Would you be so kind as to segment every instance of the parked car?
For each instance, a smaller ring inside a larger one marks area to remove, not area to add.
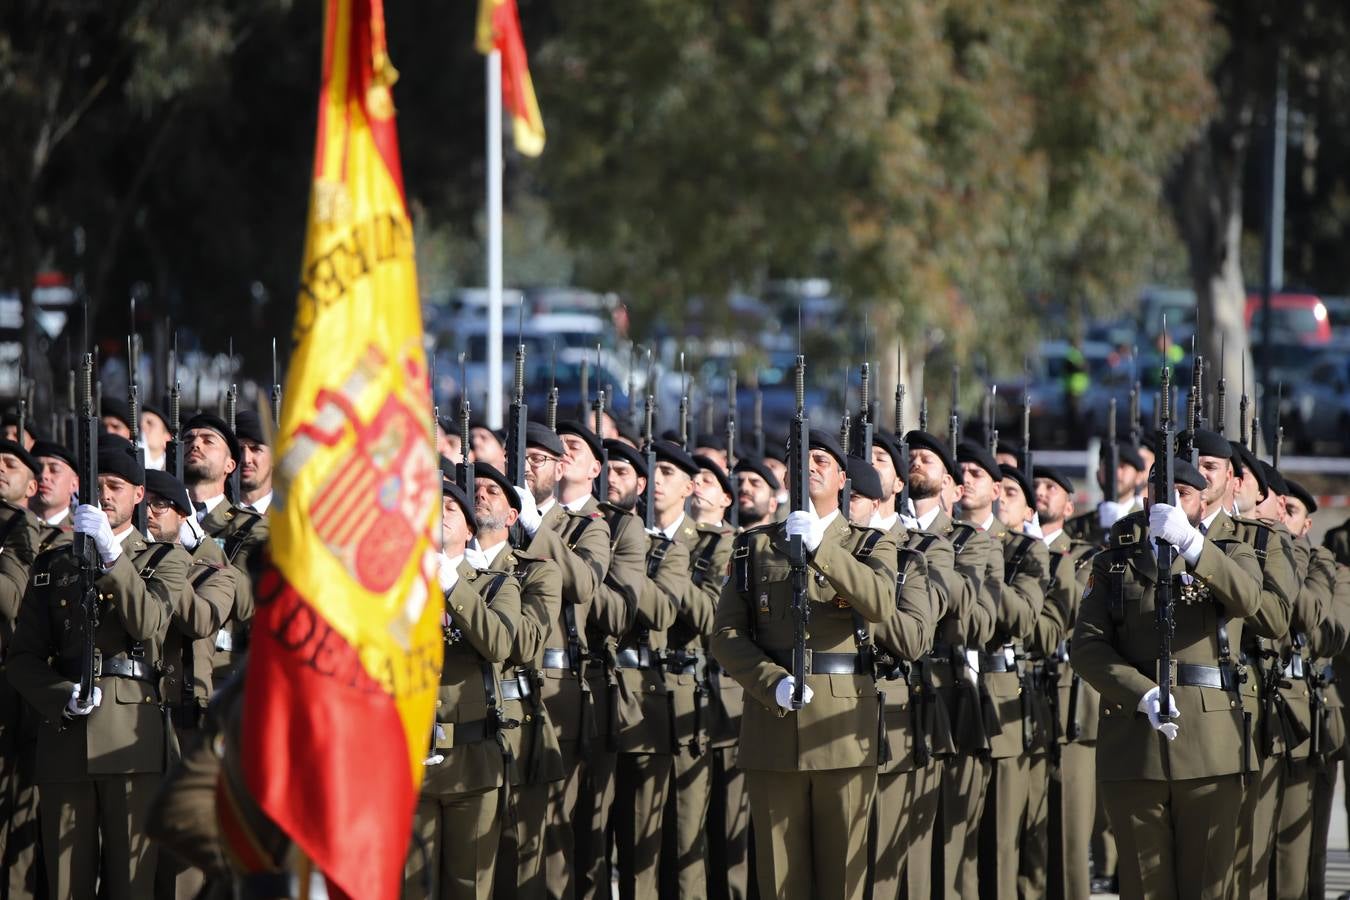
[[[1284,344],[1323,345],[1332,339],[1333,333],[1327,307],[1318,296],[1309,294],[1281,293],[1271,296],[1271,342]],[[1245,312],[1246,325],[1254,343],[1260,343],[1264,334],[1264,320],[1263,299],[1260,294],[1248,294]]]

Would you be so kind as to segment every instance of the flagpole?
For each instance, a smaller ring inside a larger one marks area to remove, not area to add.
[[[502,427],[502,352],[503,330],[502,215],[502,99],[500,51],[494,50],[486,56],[487,125],[487,278],[489,297],[489,329],[487,345],[487,366],[488,374],[486,416],[489,427],[495,429]]]

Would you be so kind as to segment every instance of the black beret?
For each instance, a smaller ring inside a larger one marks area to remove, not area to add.
[[[556,432],[559,436],[566,434],[573,435],[582,439],[590,450],[597,462],[602,457],[602,443],[600,438],[590,429],[580,422],[573,420],[565,420],[557,423]]]
[[[19,461],[31,471],[34,478],[42,478],[42,466],[39,466],[38,461],[17,441],[0,440],[0,453],[8,453],[19,457]]]
[[[443,491],[443,496],[450,497],[459,505],[472,532],[476,534],[478,530],[478,525],[472,503],[463,490],[456,482],[444,478],[442,483]]]
[[[608,453],[610,462],[621,460],[632,466],[639,477],[647,478],[649,474],[646,465],[645,458],[640,450],[626,442],[611,438],[604,440],[603,447]]]
[[[725,493],[734,499],[735,494],[729,477],[723,468],[713,459],[703,454],[694,454],[692,457],[699,469],[707,471],[714,475]]]
[[[180,432],[186,444],[186,437],[189,432],[196,429],[207,429],[215,431],[223,437],[227,444],[232,457],[238,459],[240,455],[240,447],[236,436],[223,419],[208,412],[199,412],[183,424]]]
[[[1306,487],[1292,479],[1286,478],[1286,485],[1288,489],[1286,496],[1291,496],[1299,500],[1306,508],[1309,515],[1316,512],[1318,508],[1316,501]]]
[[[1189,438],[1199,455],[1231,460],[1233,449],[1228,440],[1215,432],[1204,429],[1198,429],[1193,434],[1189,431],[1185,432],[1180,436],[1180,440],[1185,443]]]
[[[786,446],[784,441],[776,439],[765,439],[765,459],[772,459],[786,464]]]
[[[1269,491],[1273,491],[1280,496],[1284,496],[1289,494],[1288,485],[1281,473],[1272,465],[1264,461],[1258,462],[1263,470]]]
[[[117,398],[104,397],[101,401],[100,412],[100,418],[109,417],[117,419],[131,427],[131,416],[129,404],[125,401]]]
[[[1233,450],[1233,462],[1238,474],[1245,478],[1248,472],[1255,478],[1258,486],[1258,497],[1264,500],[1269,488],[1264,469],[1253,452],[1245,446],[1234,442],[1232,446]]]
[[[170,502],[182,515],[192,515],[193,508],[186,486],[171,474],[164,470],[145,470],[144,480],[147,493],[153,493]]]
[[[254,410],[243,410],[236,413],[235,435],[240,440],[247,440],[257,444],[266,445],[267,443],[260,415]]]
[[[1116,445],[1119,462],[1140,471],[1145,470],[1145,462],[1137,447],[1126,441],[1118,441]],[[1102,446],[1101,456],[1104,461],[1107,454],[1106,445]]]
[[[514,487],[504,474],[489,464],[475,461],[473,468],[475,479],[486,479],[495,483],[499,486],[506,497],[511,507],[520,512],[522,508],[521,500]]]
[[[17,429],[19,422],[19,418],[17,408],[11,407],[4,412],[0,419],[0,426],[7,427],[12,426]],[[24,432],[36,439],[39,435],[34,426],[34,418],[30,413],[25,420]]]
[[[7,453],[15,456],[28,468],[32,471],[35,477],[41,477],[41,468],[32,454],[18,442],[0,439],[0,453]]]
[[[680,469],[692,478],[698,472],[698,465],[690,454],[674,441],[662,440],[653,443],[652,449],[657,460],[668,462]]]
[[[159,406],[149,403],[141,403],[141,413],[149,413],[159,418],[166,428],[168,427],[168,419]]]
[[[661,432],[658,439],[675,443],[680,443],[680,435],[677,429],[668,428]]]
[[[537,447],[560,457],[564,454],[565,449],[556,432],[541,423],[531,421],[527,423],[526,432],[526,447]]]
[[[143,485],[145,481],[145,471],[137,453],[127,441],[124,446],[100,442],[97,465],[99,475],[108,474],[117,476],[134,485]]]
[[[621,421],[616,423],[616,430],[618,434],[629,442],[634,446],[640,445],[642,439],[640,433],[626,422]]]
[[[881,447],[888,454],[897,473],[904,479],[908,474],[902,471],[901,449],[898,441],[892,433],[882,430],[875,430],[873,434],[873,447]]]
[[[837,437],[834,433],[821,429],[814,429],[809,430],[808,447],[825,451],[835,458],[842,470],[847,468],[846,456],[840,445]]]
[[[1140,437],[1140,448],[1145,449],[1156,455],[1156,433],[1152,431],[1142,431]]]
[[[1033,477],[1037,479],[1044,478],[1052,481],[1058,485],[1071,495],[1074,493],[1074,486],[1071,480],[1060,470],[1056,468],[1048,466],[1036,465],[1033,469]]]
[[[40,459],[44,457],[52,457],[61,459],[73,469],[77,469],[77,459],[75,454],[65,446],[55,442],[42,440],[35,442],[29,453],[36,459]]]
[[[1174,460],[1173,471],[1175,483],[1179,485],[1184,484],[1199,490],[1203,490],[1207,487],[1207,483],[1203,475],[1188,461],[1178,458]],[[1149,473],[1150,481],[1152,481],[1156,463]],[[1170,498],[1162,502],[1172,503]]]
[[[1020,445],[1004,440],[998,440],[995,451],[996,455],[1009,455],[1020,458],[1021,450]]]
[[[883,493],[880,479],[875,469],[870,462],[857,457],[850,456],[847,460],[847,472],[853,492],[871,500],[883,500]]]
[[[781,489],[781,484],[773,471],[762,461],[746,457],[739,460],[732,471],[738,473],[745,472],[754,474],[766,482],[770,489],[776,492]]]
[[[1002,479],[1011,478],[1017,482],[1023,494],[1028,506],[1034,509],[1036,504],[1034,487],[1029,478],[1018,467],[1006,464],[1000,464]]]
[[[458,426],[458,422],[450,416],[446,415],[442,415],[437,418],[437,423],[442,431],[447,435],[460,436],[460,432]]]
[[[962,476],[960,469],[946,442],[927,432],[916,430],[912,430],[904,437],[912,452],[916,449],[925,449],[938,455],[951,477],[959,484]]]
[[[968,440],[963,440],[959,445],[957,451],[957,460],[961,463],[972,463],[983,469],[996,481],[1000,481],[1003,475],[998,463],[994,456],[984,445]]]
[[[697,435],[693,443],[697,447],[704,447],[713,449],[724,452],[726,449],[725,436],[714,432],[702,432]]]

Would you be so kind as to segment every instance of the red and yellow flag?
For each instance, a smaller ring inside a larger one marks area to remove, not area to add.
[[[476,34],[476,48],[485,55],[497,49],[501,54],[502,87],[504,107],[512,115],[514,141],[517,151],[528,156],[537,156],[542,152],[545,141],[544,127],[532,84],[516,0],[480,0]]]
[[[246,680],[241,755],[245,782],[259,807],[327,878],[330,897],[397,898],[432,724],[442,653],[433,535],[440,498],[410,220],[406,209],[391,93],[396,74],[387,56],[382,0],[326,0],[323,66],[312,190],[292,358],[275,452],[279,498],[271,517],[270,568],[260,580]]]

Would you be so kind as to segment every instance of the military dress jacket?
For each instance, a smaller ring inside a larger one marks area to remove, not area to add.
[[[557,736],[542,700],[543,681],[540,668],[547,640],[559,617],[562,589],[561,570],[552,560],[534,558],[509,546],[502,549],[494,562],[494,568],[511,574],[519,585],[521,608],[519,621],[512,647],[503,667],[499,691],[506,720],[519,721],[520,727],[506,730],[505,736],[516,765],[516,784],[537,784],[560,779],[565,775]]]
[[[35,776],[38,783],[81,781],[93,776],[163,772],[169,747],[159,687],[163,642],[191,565],[190,557],[177,545],[150,543],[133,527],[122,541],[119,558],[96,579],[98,622],[94,637],[96,659],[94,684],[101,688],[101,704],[87,716],[68,717],[64,711],[78,682],[86,623],[81,608],[81,581],[75,555],[66,548],[49,550],[34,561],[7,665],[9,681],[44,721],[39,725]]]
[[[1056,717],[1055,738],[1061,744],[1072,742],[1095,743],[1100,697],[1096,690],[1076,673],[1069,659],[1072,632],[1077,619],[1084,589],[1091,571],[1091,562],[1097,551],[1095,546],[1071,539],[1062,529],[1047,545],[1051,562],[1051,578],[1042,614],[1028,647],[1046,659],[1050,687],[1055,693],[1053,713]]]
[[[12,639],[22,599],[27,588],[30,567],[38,552],[39,519],[26,508],[0,500],[0,661]]]
[[[238,574],[234,582],[235,594],[232,612],[218,634],[214,656],[214,680],[221,684],[237,669],[239,657],[247,641],[247,632],[255,611],[254,585],[262,570],[264,554],[270,532],[268,516],[234,505],[227,500],[219,503],[199,522],[206,536],[215,541]]]
[[[676,541],[684,545],[689,557],[689,577],[676,611],[676,618],[666,633],[665,676],[674,711],[674,741],[677,747],[686,747],[697,754],[707,745],[711,700],[708,686],[706,642],[712,633],[716,606],[721,592],[724,571],[730,557],[733,535],[729,527],[698,524],[687,514],[676,534]]]
[[[753,529],[740,536],[733,551],[732,572],[719,602],[712,651],[728,674],[744,687],[747,695],[742,721],[738,765],[744,769],[783,771],[845,769],[878,764],[878,703],[876,682],[859,664],[853,673],[813,673],[809,657],[821,653],[856,656],[855,613],[866,623],[878,624],[891,615],[896,605],[896,573],[885,565],[897,552],[891,539],[870,529],[852,527],[837,513],[814,553],[807,552],[807,598],[811,618],[807,627],[808,683],[815,694],[812,702],[791,713],[777,705],[775,697],[776,684],[790,674],[795,635],[794,594],[788,539],[778,524]],[[863,558],[856,556],[865,543],[871,544],[871,553]]]
[[[501,787],[508,777],[506,739],[500,728],[502,720],[499,687],[502,666],[512,650],[521,614],[520,587],[510,574],[494,570],[477,571],[462,559],[458,568],[459,580],[444,597],[444,655],[430,751],[444,757],[441,762],[427,766],[421,790],[424,795],[442,797]]]
[[[199,724],[214,690],[213,663],[216,635],[229,619],[237,595],[236,580],[243,576],[227,560],[223,551],[216,542],[208,538],[201,541],[190,553],[191,565],[183,590],[176,599],[165,641],[163,677],[161,688],[165,704],[180,709],[175,714],[175,726],[192,728]]]
[[[1012,757],[1023,753],[1028,741],[1035,742],[1034,710],[1024,711],[1024,698],[1030,702],[1032,686],[1026,672],[1023,642],[1031,637],[1045,602],[1045,585],[1049,579],[1049,556],[1044,542],[1024,533],[1012,532],[996,518],[987,532],[1001,551],[999,571],[1003,580],[993,632],[980,658],[981,677],[989,693],[998,721],[998,729],[989,734],[990,756],[995,759]]]
[[[674,749],[674,711],[664,675],[663,657],[667,646],[666,632],[674,624],[681,600],[688,588],[690,564],[687,545],[679,540],[670,540],[661,535],[647,535],[649,542],[646,575],[639,598],[633,627],[620,639],[616,653],[619,709],[615,748],[619,753],[671,754]]]
[[[886,534],[897,550],[889,567],[897,573],[894,608],[884,620],[873,627],[873,642],[879,654],[877,686],[881,697],[888,759],[880,764],[880,774],[893,774],[912,770],[916,763],[914,748],[917,737],[914,728],[925,728],[924,741],[929,740],[923,714],[917,715],[913,699],[924,692],[912,667],[924,657],[932,645],[937,621],[942,612],[942,599],[930,576],[928,559],[920,548],[930,549],[942,546],[935,536],[907,532],[899,519]],[[948,544],[944,550],[952,554]]]
[[[1173,683],[1180,733],[1173,743],[1154,729],[1137,706],[1146,693],[1157,685],[1160,642],[1155,612],[1155,595],[1158,573],[1154,545],[1148,538],[1147,514],[1133,513],[1113,533],[1113,546],[1096,555],[1073,634],[1071,660],[1075,668],[1102,696],[1096,749],[1098,753],[1098,781],[1181,780],[1238,774],[1246,770],[1252,759],[1236,685],[1249,674],[1237,659],[1245,619],[1260,610],[1260,573],[1252,548],[1234,538],[1207,538],[1195,566],[1188,565],[1178,554],[1171,573],[1175,625],[1171,643]]]
[[[940,652],[946,648],[978,647],[987,641],[992,634],[1002,589],[1002,568],[1000,551],[988,534],[968,523],[955,521],[944,511],[939,511],[926,531],[951,543],[955,553],[954,570],[962,578],[955,584],[947,584],[947,609],[938,625],[936,639]]]

